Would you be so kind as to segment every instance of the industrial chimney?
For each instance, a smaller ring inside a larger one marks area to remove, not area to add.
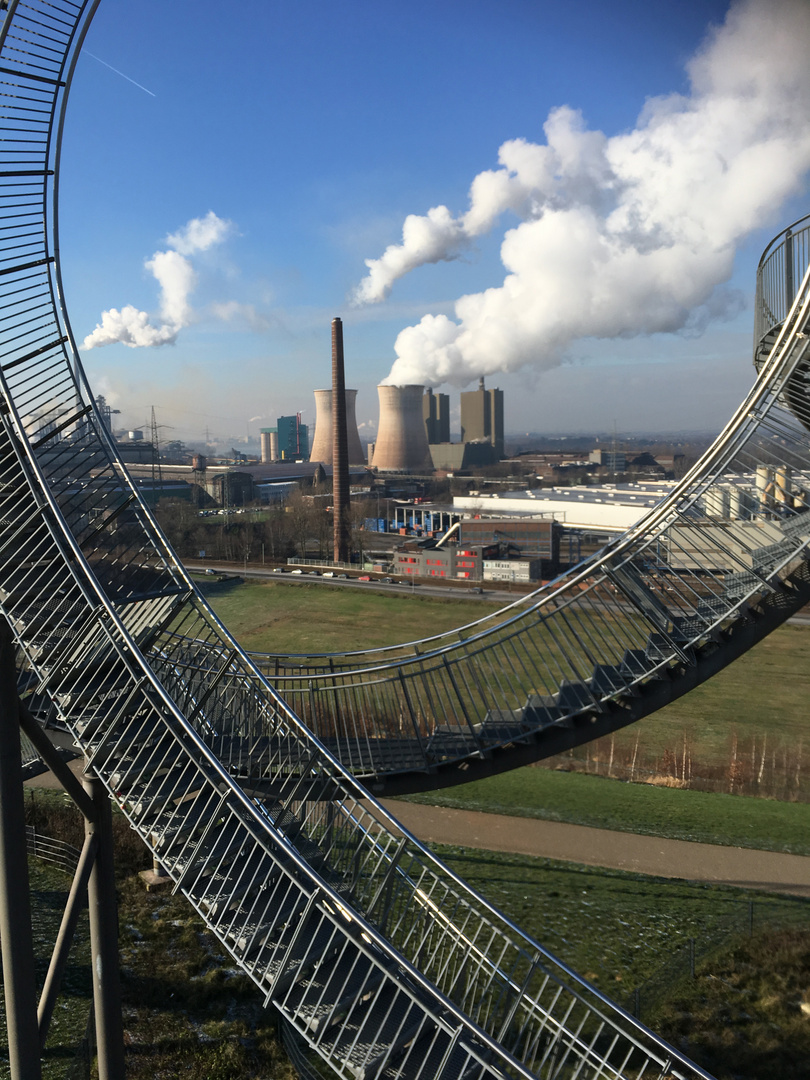
[[[333,447],[332,402],[332,389],[314,390],[316,409],[315,431],[309,461],[319,461],[326,465],[332,465]],[[346,422],[349,465],[363,465],[365,461],[356,421],[356,400],[357,390],[345,389]]]
[[[380,411],[379,426],[374,450],[373,467],[379,471],[414,472],[433,471],[422,408],[423,385],[411,384],[404,386],[378,385]]]
[[[332,320],[332,428],[333,440],[332,455],[333,477],[333,513],[334,561],[339,562],[348,562],[350,554],[350,499],[347,424],[342,322],[339,317]]]

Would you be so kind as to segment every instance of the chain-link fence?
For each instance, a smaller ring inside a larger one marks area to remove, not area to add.
[[[690,937],[662,964],[654,974],[630,993],[622,1004],[639,1019],[643,1020],[668,999],[684,980],[695,978],[697,965],[708,956],[729,945],[735,938],[752,937],[767,930],[787,928],[810,928],[810,905],[808,901],[797,898],[780,901],[741,899],[724,920],[714,925],[711,930],[698,937]]]

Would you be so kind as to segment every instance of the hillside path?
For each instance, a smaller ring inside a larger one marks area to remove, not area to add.
[[[735,847],[704,844],[541,820],[387,800],[382,800],[386,809],[422,841],[540,857],[664,877],[706,882],[810,897],[810,857]]]
[[[810,857],[735,847],[704,844],[527,818],[431,806],[401,801],[383,800],[384,807],[421,841],[532,856],[665,877],[714,883],[810,897]],[[59,788],[59,783],[51,772],[46,772],[25,782],[25,786]],[[82,759],[77,759],[68,765],[76,775],[81,777]]]

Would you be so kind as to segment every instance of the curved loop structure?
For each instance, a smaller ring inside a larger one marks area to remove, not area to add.
[[[60,137],[73,66],[97,0],[11,0],[0,33],[0,229],[0,611],[13,629],[19,652],[20,688],[33,707],[55,707],[114,800],[208,925],[295,1032],[341,1076],[355,1080],[521,1078],[697,1077],[706,1075],[521,932],[400,827],[355,779],[352,770],[382,786],[423,786],[514,764],[619,727],[702,680],[790,614],[810,596],[807,444],[799,382],[806,362],[809,288],[805,277],[790,308],[772,318],[757,384],[707,457],[672,496],[619,542],[503,618],[387,654],[272,660],[264,673],[246,657],[205,605],[133,488],[95,406],[74,346],[61,292],[55,224]]]

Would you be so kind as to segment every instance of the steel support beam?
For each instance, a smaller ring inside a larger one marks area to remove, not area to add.
[[[112,818],[109,798],[102,784],[94,775],[85,773],[84,788],[96,807],[96,822],[85,820],[86,837],[94,838],[97,845],[96,855],[88,883],[88,901],[90,925],[92,975],[97,1044],[99,1080],[120,1080],[124,1075],[124,1061],[118,956],[118,921],[113,863]]]
[[[9,1059],[11,1080],[40,1080],[41,1070],[38,1032],[33,940],[24,809],[16,667],[12,636],[5,620],[0,620],[0,932]]]
[[[86,835],[78,866],[76,870],[57,937],[48,971],[38,1005],[38,1019],[40,1046],[44,1048],[49,1028],[79,916],[83,908],[87,892],[87,886],[96,853],[96,836]]]

